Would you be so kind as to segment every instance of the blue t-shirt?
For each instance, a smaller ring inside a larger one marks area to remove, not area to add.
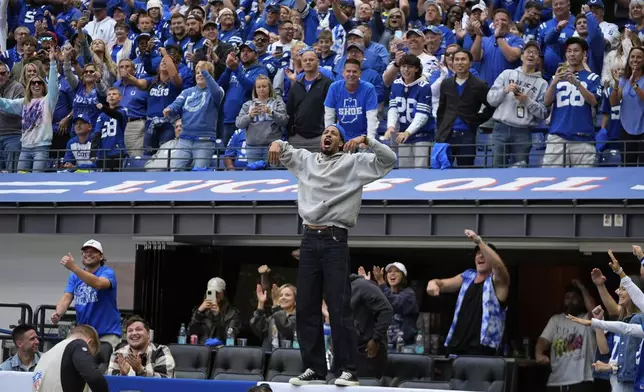
[[[555,18],[541,24],[539,32],[539,43],[542,49],[543,61],[543,78],[549,81],[556,71],[557,67],[564,59],[564,45],[567,39],[573,36],[575,32],[575,17],[571,15],[566,26],[561,32],[557,33],[556,29],[558,22]]]
[[[236,168],[244,168],[247,166],[246,149],[246,134],[244,129],[237,129],[234,133],[230,139],[227,146],[224,156],[230,158],[234,158],[234,164]]]
[[[601,112],[609,115],[609,121],[607,130],[609,140],[617,140],[620,138],[621,130],[620,112],[621,106],[620,104],[613,106],[610,105],[610,100],[609,98],[612,91],[612,87],[610,87],[605,90],[605,93],[602,101]]]
[[[520,59],[510,63],[504,56],[494,36],[482,38],[482,45],[483,55],[481,65],[483,78],[488,86],[493,86],[496,79],[505,69],[514,69],[520,66],[521,62]],[[504,38],[510,47],[523,49],[524,45],[523,39],[512,34],[507,34]]]
[[[348,138],[350,139],[367,134],[367,118],[366,113],[371,110],[377,110],[378,105],[376,92],[374,86],[367,82],[360,80],[357,90],[353,93],[349,93],[345,86],[346,81],[342,80],[331,83],[323,106],[335,109],[337,122],[344,127]]]
[[[127,109],[128,117],[129,120],[145,119],[146,117],[148,97],[149,94],[147,90],[142,90],[132,85],[125,85],[122,81],[118,81],[113,85],[120,90],[122,97],[121,106]]]
[[[466,123],[464,121],[460,116],[456,116],[455,120],[453,124],[452,129],[458,131],[470,131],[470,126]],[[461,84],[459,84],[455,82],[457,91],[460,97],[464,93],[465,83]]]
[[[53,123],[54,129],[57,129],[61,120],[69,114],[72,110],[73,103],[75,92],[71,88],[65,78],[59,76],[58,81],[58,86],[59,90],[58,99],[54,110],[53,117]]]
[[[74,304],[76,312],[77,323],[90,325],[97,330],[99,337],[110,334],[121,336],[121,324],[120,313],[117,306],[117,281],[113,270],[105,265],[98,268],[94,273],[95,276],[109,279],[111,287],[103,290],[96,290],[82,281],[77,275],[72,273],[69,277],[65,293],[71,293],[74,297]]]
[[[152,83],[147,100],[147,115],[149,118],[156,117],[163,117],[163,110],[172,103],[173,103],[182,90],[180,87],[176,87],[172,82],[164,83],[159,80],[153,84]]]
[[[622,96],[620,120],[623,127],[626,132],[631,135],[639,135],[644,133],[644,102],[640,98],[637,92],[631,85],[630,81],[623,77],[619,80],[619,85],[622,90]],[[644,78],[640,78],[637,82],[639,89],[644,89]]]
[[[549,133],[557,135],[568,141],[589,141],[594,140],[595,126],[593,122],[592,106],[586,102],[584,98],[578,89],[568,81],[559,81],[556,86],[556,92],[552,111],[551,124]],[[598,100],[601,94],[600,77],[596,74],[583,70],[575,73],[577,78]]]

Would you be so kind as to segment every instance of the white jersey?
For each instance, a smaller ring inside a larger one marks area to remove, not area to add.
[[[32,377],[33,385],[32,392],[63,392],[61,380],[61,364],[64,351],[69,343],[70,343],[78,338],[68,338],[59,343],[42,355],[35,369]]]
[[[606,48],[606,52],[613,49],[616,49],[619,43],[620,39],[620,34],[618,28],[618,26],[612,23],[607,22],[603,21],[599,25],[605,40],[609,42],[610,46]]]

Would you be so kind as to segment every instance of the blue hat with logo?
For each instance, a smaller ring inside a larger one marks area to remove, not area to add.
[[[442,33],[438,26],[432,25],[428,25],[430,26],[426,26],[423,30],[423,34],[425,32],[433,32],[431,33],[442,35]]]
[[[408,39],[411,34],[414,34],[420,37],[424,37],[424,33],[417,29],[411,29],[406,32],[405,37]]]
[[[332,127],[336,128],[339,132],[341,136],[343,142],[347,142],[348,141],[348,137],[345,130],[341,125],[336,123],[337,124],[332,124],[326,127],[325,126],[325,130],[331,127]]]
[[[240,50],[246,47],[257,53],[257,48],[253,42],[254,41],[247,41],[245,42],[239,46],[239,48]]]
[[[267,12],[278,13],[280,13],[280,5],[278,4],[272,4],[266,7]]]
[[[75,123],[79,120],[80,120],[88,124],[91,124],[91,121],[88,115],[84,113],[79,113],[74,117],[73,122]]]
[[[589,0],[587,4],[587,5],[592,7],[593,6],[602,7],[600,8],[605,8],[604,4],[602,0]]]

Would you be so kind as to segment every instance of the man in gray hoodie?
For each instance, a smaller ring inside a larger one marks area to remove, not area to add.
[[[15,171],[17,159],[21,149],[22,116],[12,114],[2,111],[0,114],[0,169],[10,171]],[[24,86],[19,82],[12,80],[8,66],[0,61],[0,97],[10,99],[23,98],[25,93]]]
[[[547,117],[547,109],[544,103],[544,98],[548,85],[537,69],[540,55],[540,47],[536,41],[529,41],[525,46],[521,56],[522,66],[515,69],[509,69],[502,72],[495,81],[487,96],[488,103],[496,108],[493,117],[496,123],[492,135],[494,143],[494,167],[500,167],[510,164],[516,167],[527,167],[529,154],[531,147],[531,130]],[[506,150],[510,150],[509,155]]]
[[[371,137],[361,136],[348,140],[342,126],[335,124],[326,127],[321,137],[321,152],[312,153],[304,149],[295,149],[286,142],[277,140],[270,145],[268,161],[272,164],[282,163],[298,180],[298,211],[304,223],[297,282],[298,294],[296,310],[297,314],[297,328],[302,358],[306,371],[299,376],[291,379],[290,384],[305,385],[313,383],[324,383],[327,372],[323,335],[321,307],[323,294],[329,310],[334,351],[334,370],[341,373],[334,383],[339,386],[358,386],[356,362],[356,334],[351,309],[350,263],[347,230],[355,225],[360,208],[363,186],[383,177],[393,169],[397,158],[392,150]],[[373,153],[353,153],[359,146],[372,148]]]

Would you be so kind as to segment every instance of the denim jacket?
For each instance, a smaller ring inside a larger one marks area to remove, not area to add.
[[[485,280],[483,288],[483,309],[480,340],[480,345],[495,348],[499,348],[503,335],[506,312],[506,308],[502,308],[500,302],[497,298],[493,282],[493,274],[490,274]],[[465,293],[476,277],[476,270],[472,269],[467,269],[462,275],[463,281],[458,296],[452,324],[444,345],[447,347],[451,339],[457,324],[460,310]]]
[[[618,344],[616,355],[617,355],[617,373],[616,375],[619,382],[623,382],[630,383],[634,382],[638,367],[640,350],[642,339],[629,336],[622,335]],[[633,324],[640,324],[644,323],[644,318],[642,314],[636,313],[626,322]]]

